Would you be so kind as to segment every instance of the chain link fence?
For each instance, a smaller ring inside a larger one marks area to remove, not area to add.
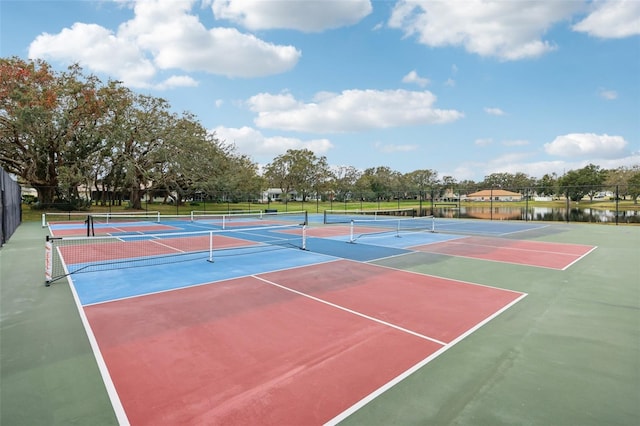
[[[9,239],[21,222],[22,217],[21,202],[21,189],[18,183],[2,168],[0,168],[0,246],[4,245]]]
[[[640,208],[637,194],[628,185],[598,186],[493,188],[479,189],[477,185],[472,187],[439,185],[419,190],[386,189],[377,191],[367,190],[341,190],[305,191],[304,194],[292,191],[287,194],[276,188],[267,189],[259,192],[191,191],[187,196],[177,197],[170,192],[160,193],[142,191],[141,209],[150,210],[159,205],[172,206],[176,214],[191,210],[219,212],[224,211],[279,209],[284,210],[307,210],[313,213],[321,213],[327,210],[415,209],[415,216],[433,215],[437,217],[500,220],[624,223],[640,223]],[[63,211],[90,210],[99,207],[103,209],[125,209],[131,207],[127,191],[93,191],[85,193],[88,198],[72,201],[59,199],[48,205],[38,203],[38,199],[30,199],[33,208],[45,211]]]

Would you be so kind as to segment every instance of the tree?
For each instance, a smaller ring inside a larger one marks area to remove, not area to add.
[[[364,171],[356,183],[356,188],[364,193],[368,192],[372,193],[372,196],[363,196],[362,198],[377,200],[391,199],[393,192],[398,189],[398,183],[402,175],[398,172],[391,169],[385,166],[378,166],[380,167],[369,168]]]
[[[326,180],[330,173],[328,165],[325,157],[316,157],[314,153],[307,149],[298,150],[290,149],[284,154],[280,155],[265,167],[265,176],[272,186],[280,188],[286,201],[291,191],[296,190],[302,198],[304,202],[311,192],[318,189],[318,185]]]
[[[560,178],[559,182],[560,186],[564,188],[566,196],[573,201],[580,201],[585,195],[589,196],[592,202],[594,194],[601,190],[606,178],[607,171],[602,169],[598,166],[590,164],[583,168],[570,171]]]
[[[73,203],[78,196],[77,189],[79,184],[88,182],[91,173],[90,160],[101,145],[101,127],[105,112],[101,82],[94,76],[85,76],[78,65],[70,66],[66,72],[55,73],[46,62],[39,60],[27,61],[14,57],[0,60],[0,162],[8,171],[17,175],[36,189],[40,203],[46,205],[52,203],[57,197]]]
[[[234,146],[219,140],[214,133],[208,132],[191,114],[184,114],[180,117],[174,117],[174,121],[165,141],[171,160],[167,173],[169,180],[168,185],[178,197],[178,204],[183,197],[193,197],[199,193],[221,193],[231,201],[245,200],[249,198],[258,198],[258,194],[262,186],[262,181],[257,174],[258,167],[247,156],[237,155]]]
[[[634,173],[633,175],[628,178],[627,183],[627,193],[630,195],[634,202],[634,204],[638,204],[638,197],[640,197],[640,170]]]
[[[468,194],[473,193],[477,191],[481,188],[482,188],[482,184],[480,183],[476,183],[475,181],[466,179],[458,183],[458,186],[457,184],[459,194]]]
[[[554,195],[558,193],[558,179],[556,173],[550,174],[545,174],[542,178],[538,180],[536,184],[537,188],[537,193],[544,196],[549,196]]]
[[[510,189],[514,191],[520,191],[525,188],[533,187],[535,180],[526,174],[521,172],[514,173],[516,174],[506,173],[494,173],[485,177],[483,184],[484,188],[498,188],[507,190]]]
[[[445,196],[454,196],[455,198],[459,198],[459,192],[457,192],[455,188],[457,183],[455,178],[451,176],[444,176],[442,179],[442,185]]]
[[[609,189],[617,193],[617,195],[623,198],[623,199],[633,194],[629,193],[630,187],[629,181],[636,173],[640,172],[640,165],[635,165],[631,167],[622,166],[615,169],[608,170],[606,179],[604,184]]]
[[[439,189],[438,186],[439,182],[438,178],[438,174],[435,170],[427,169],[421,169],[408,173],[404,175],[405,179],[409,186],[408,190],[414,191],[419,193],[421,199],[425,199],[428,192],[432,198]]]
[[[338,166],[333,172],[332,177],[333,175],[332,187],[336,200],[341,201],[346,201],[352,197],[355,189],[355,185],[362,173],[352,166]]]

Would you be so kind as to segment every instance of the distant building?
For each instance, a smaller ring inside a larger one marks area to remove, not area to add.
[[[259,201],[263,203],[272,202],[282,202],[286,200],[291,201],[303,201],[302,196],[298,194],[297,190],[291,190],[285,198],[282,189],[278,188],[269,188],[262,192],[261,198]],[[305,201],[315,201],[320,200],[319,196],[315,193],[307,194]]]
[[[520,201],[523,199],[523,195],[519,193],[509,191],[500,189],[495,189],[491,190],[482,190],[468,195],[464,198],[468,201]]]

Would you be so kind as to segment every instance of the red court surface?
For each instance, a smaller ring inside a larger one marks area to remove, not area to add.
[[[353,262],[340,260],[321,265],[297,268],[83,307],[124,411],[120,416],[135,425],[216,424],[309,425],[326,423],[435,356],[522,298],[525,294]]]
[[[592,246],[572,244],[518,240],[484,237],[467,237],[463,238],[419,246],[410,248],[413,250],[432,253],[517,264],[564,270],[596,248]]]

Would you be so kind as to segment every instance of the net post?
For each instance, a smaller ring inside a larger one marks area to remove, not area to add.
[[[308,225],[308,211],[305,210],[304,213],[304,221],[303,223],[305,226]]]
[[[45,286],[48,287],[50,286],[52,280],[53,266],[53,246],[50,237],[47,235],[45,239]]]
[[[42,228],[45,228],[46,226],[46,213],[43,213],[42,216]]]
[[[355,239],[354,241],[354,220],[352,219],[350,223],[350,236],[349,243],[354,243]]]
[[[324,210],[323,215],[323,224],[327,225],[327,210]]]
[[[213,235],[214,235],[213,231],[210,231],[209,234],[209,257],[207,261],[211,263],[214,263],[213,252]]]
[[[88,215],[86,220],[85,223],[87,226],[87,237],[95,236],[95,232],[94,221],[93,215]]]
[[[222,215],[222,228],[223,230],[226,229],[226,221],[227,215]]]
[[[435,231],[435,216],[432,216],[431,219],[431,232],[434,233]]]
[[[399,238],[400,238],[400,220],[397,221],[396,232],[396,237]]]
[[[302,250],[306,250],[306,232],[307,226],[305,223],[302,227],[302,247],[301,245]]]
[[[157,221],[155,222],[160,223],[161,221],[161,214],[159,210],[156,214],[157,218]]]

